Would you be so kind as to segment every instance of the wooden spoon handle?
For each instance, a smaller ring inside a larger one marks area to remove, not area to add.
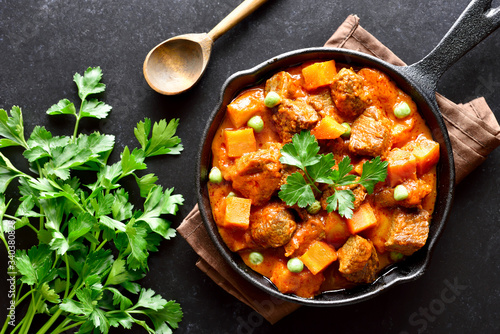
[[[208,33],[208,36],[214,41],[225,33],[263,4],[266,0],[245,0],[237,7]]]

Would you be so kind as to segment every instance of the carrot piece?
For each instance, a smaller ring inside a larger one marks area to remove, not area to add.
[[[362,231],[373,226],[377,225],[378,220],[375,214],[374,210],[370,204],[367,202],[363,204],[355,211],[350,219],[347,219],[347,223],[349,230],[352,234],[357,234]]]
[[[391,219],[392,217],[391,213],[385,210],[381,210],[383,211],[379,211],[379,219],[377,225],[372,228],[367,230],[366,237],[371,240],[373,244],[379,253],[383,253],[385,250],[385,243],[388,239],[392,221]]]
[[[334,211],[327,214],[325,221],[325,233],[326,237],[325,238],[328,242],[336,244],[337,243],[341,243],[345,242],[350,235],[351,235],[347,226],[346,221],[336,212]]]
[[[354,164],[354,172],[359,175],[362,175],[363,169],[363,164],[367,161],[368,161],[367,159],[363,158],[356,164]]]
[[[252,128],[243,128],[245,129],[233,130],[225,130],[224,133],[228,157],[239,157],[245,153],[251,152],[255,151],[257,147],[255,138],[254,133]]]
[[[395,148],[388,153],[387,159],[388,163],[387,172],[387,180],[390,186],[393,187],[401,183],[407,179],[416,179],[417,161],[414,155],[410,152],[401,149]]]
[[[337,260],[337,254],[334,248],[330,246],[326,243],[322,241],[317,241],[310,245],[305,253],[301,256],[299,258],[310,271],[315,275],[324,269],[334,261]]]
[[[242,229],[246,229],[249,227],[250,217],[251,200],[246,198],[236,197],[227,197],[225,200],[226,206],[224,218],[224,222],[223,226],[227,228],[232,227]]]
[[[324,116],[321,120],[316,126],[316,127],[311,130],[311,134],[312,134],[318,139],[335,139],[341,136],[346,130],[342,125],[338,123],[335,119],[330,116]]]
[[[334,78],[337,73],[334,59],[326,62],[315,63],[306,67],[302,68],[302,73],[304,80],[305,88],[309,90],[316,89],[316,88],[332,84]]]
[[[234,100],[227,106],[227,114],[235,128],[239,128],[245,125],[249,119],[255,115],[266,111],[266,108],[264,104],[264,98],[263,94],[261,90],[252,90],[239,96]]]
[[[245,230],[241,229],[227,228],[219,226],[218,230],[221,237],[224,242],[232,252],[238,252],[242,250],[250,248],[253,244],[253,243],[249,228]]]
[[[416,158],[416,162],[418,175],[425,174],[427,172],[438,162],[440,154],[439,149],[439,144],[430,139],[423,138],[418,141],[412,152],[414,157]]]

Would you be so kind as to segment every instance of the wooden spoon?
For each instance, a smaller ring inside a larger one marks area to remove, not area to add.
[[[208,33],[192,34],[187,34],[174,37],[167,40],[159,44],[148,53],[143,66],[143,70],[145,78],[150,87],[159,93],[166,95],[175,95],[183,92],[189,89],[199,80],[203,73],[209,60],[213,42],[268,0],[245,0]]]

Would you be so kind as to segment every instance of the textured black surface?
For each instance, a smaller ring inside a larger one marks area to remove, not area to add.
[[[68,133],[74,127],[64,118],[47,117],[45,110],[63,97],[77,98],[71,76],[89,66],[101,66],[108,89],[103,99],[114,108],[108,120],[84,122],[81,128],[115,134],[117,141],[114,159],[124,146],[134,147],[136,143],[132,131],[137,121],[149,116],[154,120],[177,117],[181,119],[178,133],[186,147],[181,156],[150,161],[148,165],[164,186],[172,186],[187,199],[173,223],[176,227],[196,202],[194,183],[195,160],[201,133],[219,97],[221,84],[234,72],[249,68],[283,52],[306,47],[321,46],[350,13],[360,16],[362,25],[409,64],[419,60],[434,47],[466,6],[467,0],[410,2],[401,0],[369,1],[270,0],[247,19],[216,41],[210,62],[203,78],[192,90],[180,96],[166,97],[157,94],[148,87],[142,75],[142,63],[147,52],[160,41],[178,34],[208,31],[241,1],[236,0],[214,1],[204,0],[56,1],[0,1],[0,107],[7,109],[14,105],[22,106],[28,134],[36,124],[47,126],[54,134]],[[149,273],[143,284],[182,304],[185,316],[176,333],[300,333],[305,331],[394,333],[426,331],[430,333],[498,332],[500,328],[499,248],[500,244],[500,176],[500,151],[497,150],[458,186],[450,219],[436,247],[428,271],[417,281],[398,286],[369,301],[341,308],[316,308],[304,307],[272,326],[250,309],[223,291],[193,265],[198,257],[181,237],[163,243],[160,252],[151,256]],[[464,57],[442,77],[437,90],[455,102],[465,102],[478,96],[485,96],[495,114],[500,118],[500,71],[498,60],[500,38],[498,30]],[[19,238],[18,248],[31,242]],[[6,292],[0,298],[4,306]]]

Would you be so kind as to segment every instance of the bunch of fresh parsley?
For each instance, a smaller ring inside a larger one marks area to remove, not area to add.
[[[338,187],[359,184],[365,187],[369,194],[373,193],[374,187],[377,182],[384,181],[387,176],[387,162],[382,160],[378,157],[364,163],[361,177],[349,173],[353,170],[350,158],[346,157],[334,168],[336,164],[332,153],[324,154],[319,154],[320,147],[315,137],[307,130],[293,136],[291,143],[285,144],[281,150],[280,163],[298,167],[302,172],[297,171],[287,177],[286,183],[282,185],[278,195],[286,204],[291,206],[297,204],[301,209],[316,202],[315,193],[322,193],[315,183],[322,183],[331,185],[334,189],[334,194],[327,198],[327,212],[337,211],[342,217],[352,218],[355,197],[351,189],[337,189]]]
[[[14,264],[10,263],[9,272],[14,272],[17,283],[17,293],[13,300],[16,307],[23,303],[30,304],[22,319],[16,314],[15,327],[9,329],[11,333],[25,334],[33,332],[32,325],[35,314],[45,313],[49,319],[36,333],[60,333],[79,326],[79,333],[108,332],[111,327],[131,328],[133,324],[140,325],[150,333],[171,333],[173,328],[177,328],[183,314],[179,304],[174,301],[167,301],[150,289],[142,288],[136,281],[146,275],[149,252],[156,251],[161,239],[171,239],[176,233],[164,215],[174,215],[183,201],[182,195],[173,195],[173,189],[164,189],[156,184],[157,178],[153,173],[139,177],[135,171],[146,169],[145,158],[167,154],[180,154],[183,148],[175,133],[179,120],[161,121],[152,125],[149,119],[138,123],[134,133],[141,147],[131,150],[125,147],[118,162],[111,164],[107,161],[115,142],[114,136],[97,133],[78,134],[78,124],[83,117],[106,118],[111,109],[110,105],[89,96],[105,91],[101,68],[87,68],[83,76],[77,73],[74,77],[81,103],[79,110],[67,99],[62,100],[47,111],[49,115],[65,114],[74,116],[76,120],[73,136],[54,136],[42,126],[35,127],[28,139],[25,139],[22,114],[19,107],[13,107],[9,114],[0,108],[0,147],[19,146],[25,150],[23,154],[30,164],[30,172],[24,172],[16,168],[4,154],[0,153],[0,236],[8,251],[7,233],[11,233],[11,224],[16,229],[29,226],[38,236],[38,244],[27,250],[16,250]],[[129,201],[129,194],[119,183],[126,177],[134,177],[144,200],[142,208],[135,208]],[[20,204],[16,209],[7,211],[11,200],[7,200],[5,193],[10,182],[15,179],[19,181]],[[94,177],[90,184],[82,184],[78,176],[82,173],[93,173]],[[13,323],[8,316],[0,333],[4,334]],[[147,316],[152,323],[144,321]]]

